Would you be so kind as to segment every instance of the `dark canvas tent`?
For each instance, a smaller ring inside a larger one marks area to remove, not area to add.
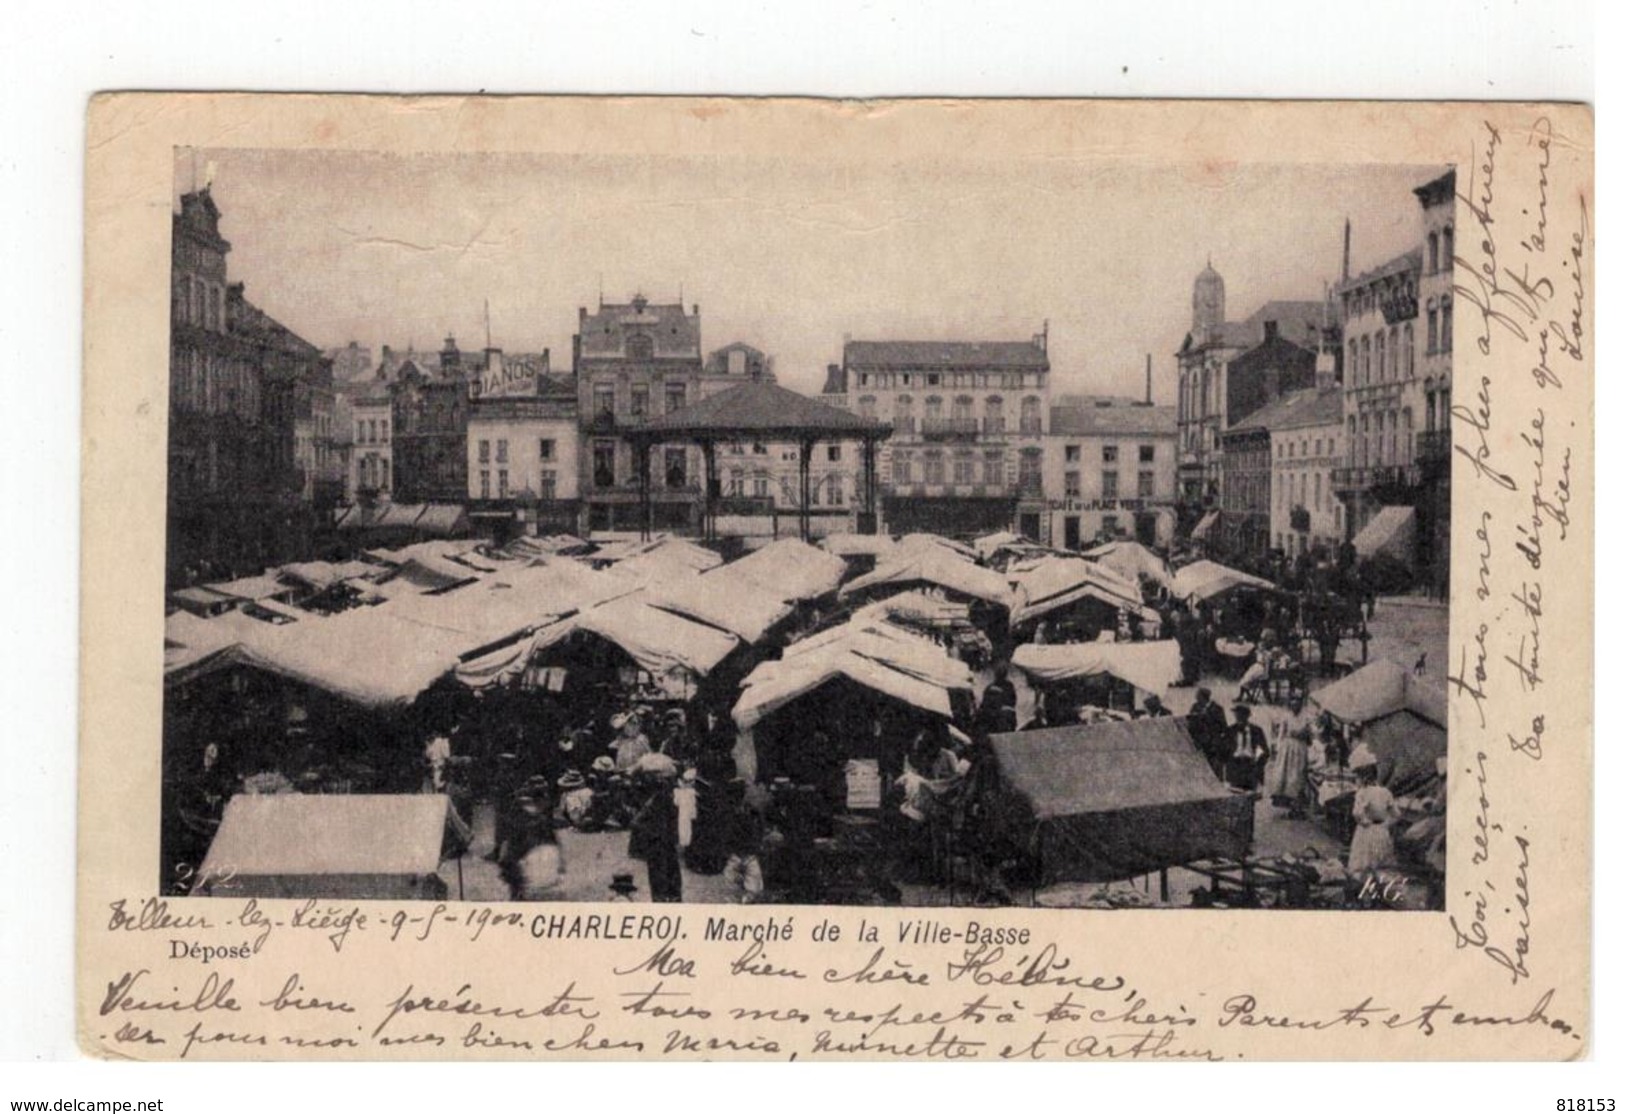
[[[991,736],[998,771],[1001,821],[1007,833],[1034,853],[1043,885],[1061,881],[1102,882],[1129,878],[1205,858],[1243,858],[1252,840],[1253,800],[1224,787],[1195,748],[1181,719],[1162,717]]]

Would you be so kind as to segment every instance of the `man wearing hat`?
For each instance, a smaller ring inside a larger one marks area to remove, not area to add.
[[[630,857],[642,860],[647,866],[651,899],[656,902],[680,902],[682,898],[682,882],[679,841],[678,813],[672,785],[675,766],[671,764],[656,764],[651,762],[638,772],[639,785],[649,794],[631,822],[627,852]]]
[[[580,771],[572,768],[566,771],[557,781],[561,814],[574,827],[580,828],[590,815],[593,801],[593,792]]]
[[[1261,728],[1251,722],[1251,707],[1244,703],[1234,705],[1235,724],[1229,730],[1229,750],[1225,767],[1225,781],[1235,789],[1256,790],[1262,781],[1262,773],[1269,760],[1270,752],[1265,734]]]

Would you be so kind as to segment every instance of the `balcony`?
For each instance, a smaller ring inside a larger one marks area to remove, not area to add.
[[[979,434],[980,425],[976,418],[924,418],[921,423],[921,434],[924,439],[936,441],[967,440],[974,441]]]
[[[615,414],[610,411],[600,411],[589,418],[585,425],[586,431],[593,434],[614,434],[617,429],[617,420]]]
[[[1335,491],[1348,493],[1419,486],[1421,479],[1420,466],[1412,464],[1336,468],[1332,470],[1332,486]]]

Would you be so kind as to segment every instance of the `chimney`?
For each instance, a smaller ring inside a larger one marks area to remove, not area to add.
[[[1342,277],[1342,281],[1346,283],[1350,277],[1351,239],[1351,220],[1346,217],[1343,242]]]
[[[1146,357],[1145,386],[1145,404],[1149,406],[1153,404],[1152,393],[1152,355],[1147,352]]]
[[[1277,339],[1278,335],[1278,322],[1274,320],[1267,320],[1263,323],[1264,327],[1264,341],[1267,342]]]
[[[1047,344],[1049,328],[1049,322],[1046,318],[1043,323],[1042,331],[1033,337],[1033,344],[1042,352],[1047,353]]]
[[[454,372],[460,368],[461,362],[461,353],[457,346],[453,335],[448,334],[445,339],[443,347],[440,354],[442,371],[447,374]]]

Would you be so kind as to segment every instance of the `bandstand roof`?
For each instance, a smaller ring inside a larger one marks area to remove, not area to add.
[[[764,380],[737,385],[685,408],[653,418],[624,432],[628,437],[691,438],[713,437],[764,440],[792,439],[801,437],[830,438],[886,437],[891,428],[880,421],[831,406]]]

